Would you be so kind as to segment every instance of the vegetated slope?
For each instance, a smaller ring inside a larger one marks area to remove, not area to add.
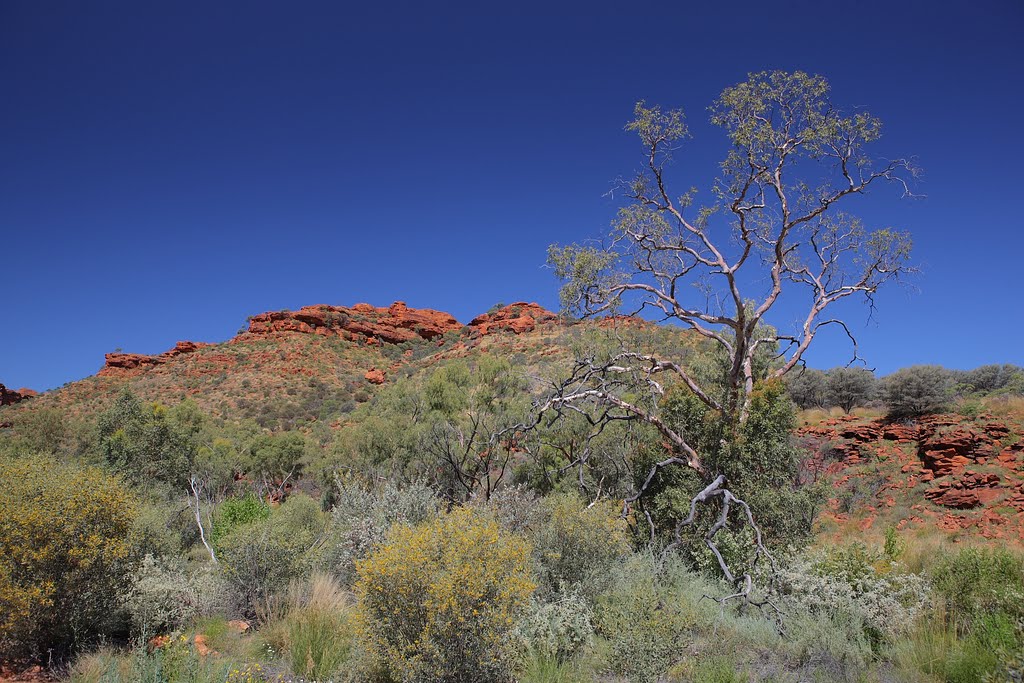
[[[838,537],[883,530],[888,527],[925,532],[937,529],[956,539],[993,539],[1001,542],[1024,543],[1024,421],[1011,415],[1000,417],[984,413],[971,417],[955,414],[930,415],[913,420],[894,422],[882,418],[870,420],[851,416],[832,418],[799,429],[798,435],[815,454],[806,464],[812,477],[825,479],[831,486],[830,500],[821,520],[823,529],[833,531]]]
[[[67,417],[96,417],[126,385],[143,400],[172,404],[190,397],[207,413],[230,421],[250,419],[269,429],[291,429],[321,423],[335,429],[354,418],[349,414],[388,383],[424,372],[456,358],[472,363],[484,353],[507,358],[518,371],[533,378],[557,377],[571,360],[574,345],[596,327],[643,332],[644,342],[681,356],[701,342],[683,330],[627,318],[571,323],[533,303],[499,306],[463,325],[449,314],[395,303],[385,309],[361,303],[351,307],[319,305],[252,316],[247,330],[220,344],[184,342],[157,356],[111,352],[97,375],[2,409],[0,428],[19,412],[56,407]],[[955,536],[1024,543],[1024,419],[981,416],[939,415],[898,423],[848,416],[828,418],[800,429],[797,434],[811,454],[805,464],[810,479],[827,481],[832,491],[820,525],[825,534],[872,533],[886,528],[936,530]]]
[[[172,350],[156,355],[110,353],[97,374],[41,396],[19,408],[56,407],[71,416],[90,416],[104,410],[126,385],[143,400],[173,403],[191,397],[206,412],[227,419],[253,419],[267,427],[293,427],[302,422],[339,419],[353,410],[356,404],[368,400],[378,387],[400,376],[410,375],[450,358],[470,357],[480,353],[520,354],[524,370],[553,354],[567,355],[565,342],[570,326],[560,322],[556,315],[535,304],[520,303],[501,307],[464,325],[448,314],[427,309],[413,309],[399,301],[384,309],[364,304],[348,307],[321,305],[261,314],[250,318],[248,329],[222,344],[179,342]]]
[[[312,305],[293,311],[266,312],[249,318],[248,328],[224,343],[180,342],[162,354],[109,353],[97,374],[4,409],[0,424],[10,423],[18,413],[56,407],[67,418],[93,418],[110,406],[125,386],[142,400],[172,405],[189,397],[206,413],[230,421],[250,419],[269,429],[293,429],[319,421],[337,428],[359,404],[370,400],[381,387],[461,357],[471,364],[483,353],[506,357],[517,371],[534,378],[546,377],[572,359],[572,346],[594,329],[643,330],[645,342],[680,355],[701,342],[679,327],[659,326],[635,319],[614,318],[582,322],[567,321],[534,303],[498,305],[464,325],[447,313],[428,309],[413,309],[398,301],[388,307]]]

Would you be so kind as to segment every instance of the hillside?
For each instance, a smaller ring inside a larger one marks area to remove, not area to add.
[[[418,376],[457,358],[475,364],[482,356],[503,357],[525,378],[553,377],[565,371],[582,336],[598,328],[642,330],[648,341],[684,356],[696,343],[692,336],[677,328],[656,326],[636,319],[571,322],[533,303],[502,304],[464,324],[443,311],[410,308],[400,301],[388,307],[312,305],[293,311],[274,311],[251,316],[246,329],[224,343],[183,341],[161,354],[108,353],[98,374],[42,395],[26,390],[4,392],[6,406],[0,414],[0,426],[11,427],[17,416],[54,407],[69,418],[95,419],[126,386],[143,400],[173,405],[189,397],[206,413],[228,421],[251,420],[268,429],[305,429],[319,422],[333,428],[366,418],[355,410],[398,379]],[[827,482],[831,492],[817,525],[823,538],[855,533],[876,534],[889,527],[959,539],[1024,543],[1024,420],[1012,414],[1001,417],[983,413],[972,417],[948,413],[905,422],[849,415],[821,418],[798,429],[795,436],[807,455],[803,467],[810,480]]]
[[[824,478],[831,487],[828,505],[818,521],[823,534],[835,540],[863,534],[879,533],[888,527],[917,533],[940,532],[956,540],[1024,544],[1024,430],[1020,419],[982,414],[972,417],[951,414],[931,415],[912,421],[896,422],[847,416],[827,419],[798,429],[799,440],[814,454],[804,465],[814,478]]]
[[[521,354],[523,363],[536,366],[546,356],[565,354],[565,343],[570,326],[536,304],[522,303],[500,306],[463,325],[449,314],[433,310],[408,308],[402,301],[385,308],[359,304],[351,307],[316,305],[293,311],[268,312],[250,317],[247,329],[224,343],[182,341],[164,353],[155,355],[115,352],[106,355],[104,364],[94,376],[68,384],[18,408],[57,407],[71,415],[93,415],[103,410],[126,385],[142,399],[170,404],[191,397],[204,411],[228,419],[253,419],[268,427],[292,426],[295,422],[338,418],[369,398],[377,388],[395,377],[408,376],[447,359],[471,357],[484,352],[511,356]]]
[[[160,355],[110,352],[96,375],[41,395],[4,389],[0,420],[0,475],[12,494],[0,509],[7,565],[0,577],[0,599],[12,616],[0,622],[0,680],[52,680],[40,644],[74,656],[96,646],[66,626],[68,610],[111,645],[76,659],[70,681],[145,680],[144,671],[185,662],[209,681],[299,682],[348,660],[356,680],[375,680],[374,661],[397,661],[392,653],[359,661],[351,648],[374,648],[352,630],[356,609],[383,624],[433,606],[392,570],[422,580],[425,571],[459,598],[462,612],[438,616],[447,644],[484,613],[495,617],[468,628],[501,634],[484,651],[524,649],[505,664],[521,681],[754,680],[977,680],[976,674],[1013,666],[1008,648],[1020,641],[1015,583],[1024,580],[1024,418],[1011,401],[959,405],[961,412],[887,421],[874,407],[847,414],[795,410],[783,383],[768,381],[755,390],[752,426],[730,457],[756,517],[780,561],[768,597],[783,604],[785,623],[807,641],[784,635],[771,611],[707,608],[707,597],[734,591],[713,571],[700,529],[684,538],[666,566],[656,570],[647,543],[665,544],[695,482],[676,471],[660,479],[648,502],[623,515],[622,500],[668,446],[657,433],[627,420],[599,427],[573,411],[526,434],[532,402],[566,376],[581,353],[595,358],[630,347],[657,351],[711,377],[723,367],[701,338],[678,327],[622,317],[570,322],[531,302],[500,305],[464,324],[447,313],[395,303],[388,307],[318,305],[254,315],[240,334],[222,343],[182,341]],[[639,371],[617,387],[633,401],[654,400],[667,418],[715,453],[717,414],[696,408],[681,382]],[[724,532],[730,561],[758,563],[746,553],[742,522]],[[306,619],[338,660],[302,649]],[[685,649],[652,647],[642,658],[628,655],[645,643],[687,643]],[[967,678],[935,673],[936,662],[972,671]],[[506,603],[482,596],[504,594],[510,584],[520,591]],[[377,570],[382,581],[399,581],[376,595]]]

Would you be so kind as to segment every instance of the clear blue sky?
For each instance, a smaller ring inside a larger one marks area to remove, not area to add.
[[[722,88],[762,69],[801,69],[827,76],[838,104],[867,107],[886,123],[878,152],[891,156],[916,155],[925,171],[922,200],[898,201],[895,191],[878,191],[862,212],[870,227],[893,225],[913,232],[921,274],[911,290],[885,292],[872,321],[860,305],[845,312],[861,339],[863,355],[882,373],[921,361],[965,368],[992,362],[1024,363],[1024,265],[1020,168],[1023,152],[1024,5],[1018,0],[963,2],[752,2],[578,3],[135,2],[6,0],[0,4],[0,293],[0,383],[47,389],[94,373],[114,347],[145,354],[163,351],[180,339],[218,341],[231,337],[251,313],[318,303],[386,305],[395,300],[448,311],[464,322],[498,301],[533,300],[557,309],[557,282],[543,266],[547,244],[582,240],[604,231],[617,205],[605,195],[612,180],[637,168],[640,149],[623,127],[637,99],[685,108],[695,136],[687,148],[695,168],[710,169],[725,150],[722,132],[707,125],[706,108]],[[846,361],[848,349],[838,336],[823,338],[810,362],[824,368]],[[693,184],[681,167],[676,174],[683,188]]]

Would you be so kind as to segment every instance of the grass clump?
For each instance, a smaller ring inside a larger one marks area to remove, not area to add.
[[[355,644],[354,597],[344,590],[335,577],[325,574],[314,574],[308,580],[293,582],[288,590],[281,618],[267,625],[263,632],[263,637],[272,650],[282,655],[292,673],[307,680],[334,680],[342,669],[353,657]]]

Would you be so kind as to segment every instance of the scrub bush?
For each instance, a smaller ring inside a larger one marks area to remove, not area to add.
[[[589,599],[594,599],[609,583],[613,566],[629,554],[631,548],[626,523],[620,516],[619,503],[603,499],[590,508],[574,494],[556,494],[547,497],[539,504],[543,513],[539,527],[532,536],[535,562],[541,586],[547,595],[558,595],[567,592],[579,592]]]
[[[118,589],[129,567],[132,551],[130,539],[137,503],[120,481],[95,468],[71,466],[36,456],[0,462],[0,593],[0,658],[41,657],[48,651],[59,658],[102,636],[124,628],[117,604]]]
[[[525,541],[504,532],[493,519],[469,508],[457,508],[450,514],[415,527],[399,526],[392,529],[386,541],[364,560],[357,562],[358,579],[355,587],[360,603],[362,636],[368,649],[401,681],[442,683],[506,681],[514,665],[514,628],[526,608],[535,584],[530,580],[529,547]]]
[[[339,481],[336,485],[335,503],[331,513],[331,522],[323,558],[324,567],[332,573],[347,587],[355,581],[355,563],[369,554],[374,546],[384,541],[389,530],[396,524],[418,524],[436,516],[439,502],[430,488],[417,483],[401,488],[390,482],[373,489],[357,484]]]
[[[573,659],[591,644],[594,634],[592,610],[586,599],[578,593],[570,593],[553,602],[547,603],[533,602],[516,630],[523,643],[523,650],[540,659],[563,664]]]

